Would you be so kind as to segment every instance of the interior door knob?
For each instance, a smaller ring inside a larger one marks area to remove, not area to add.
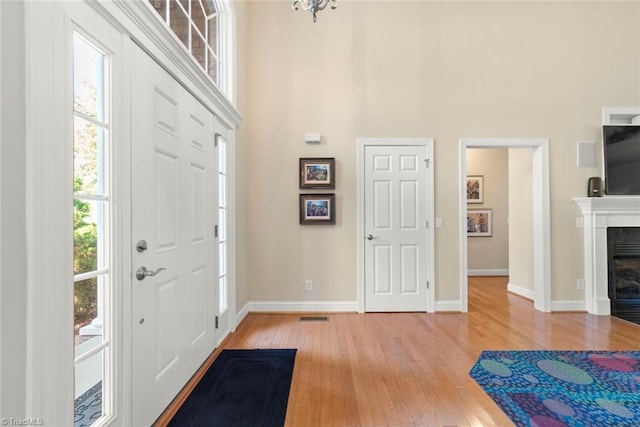
[[[155,270],[156,271],[149,270],[144,266],[140,266],[136,271],[136,278],[139,280],[144,280],[145,277],[151,277],[156,275],[163,270],[167,270],[163,266]]]
[[[371,234],[368,234],[367,237],[368,240],[373,240],[374,238],[375,237]]]

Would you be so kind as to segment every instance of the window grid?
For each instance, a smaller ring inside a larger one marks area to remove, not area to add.
[[[104,393],[110,389],[106,383],[109,377],[110,344],[108,334],[109,295],[111,287],[110,262],[110,204],[108,180],[109,162],[108,156],[109,134],[108,112],[109,106],[108,88],[109,76],[109,59],[91,40],[73,32],[73,115],[74,177],[73,181],[74,231],[74,354],[75,399],[87,392],[102,393],[102,405],[99,420],[107,416],[109,397]]]
[[[222,314],[227,310],[228,304],[228,263],[227,224],[227,216],[228,212],[227,201],[227,191],[226,146],[226,142],[223,137],[218,136],[218,232],[219,245],[218,252],[218,270],[219,274],[218,295],[219,313]]]
[[[223,88],[222,65],[220,55],[220,17],[218,0],[148,0],[155,10],[181,41],[185,47],[205,72],[219,88]]]

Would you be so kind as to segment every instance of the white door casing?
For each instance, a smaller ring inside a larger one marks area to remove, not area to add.
[[[433,223],[433,172],[432,139],[376,139],[358,139],[359,168],[358,233],[360,291],[359,300],[359,311],[433,311],[434,293],[434,267],[433,235],[430,227]]]
[[[459,246],[460,250],[460,312],[468,312],[468,290],[467,227],[466,175],[467,165],[467,148],[531,148],[533,152],[532,164],[533,180],[533,223],[534,231],[533,236],[534,275],[533,279],[534,291],[534,309],[549,313],[552,309],[551,298],[550,217],[549,140],[545,138],[464,138],[459,140],[459,208],[460,216],[459,220],[460,238]]]
[[[167,406],[216,346],[215,316],[217,255],[214,228],[216,213],[216,184],[214,115],[143,51],[136,46],[132,50],[132,121],[132,244],[145,239],[148,249],[142,252],[132,250],[132,424],[149,426]],[[165,267],[156,275],[137,280],[136,270],[143,266],[153,272]]]

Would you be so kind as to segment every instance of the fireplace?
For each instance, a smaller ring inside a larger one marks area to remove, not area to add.
[[[636,323],[640,323],[640,227],[608,227],[607,232],[608,280],[609,299],[611,299],[611,314]]]
[[[585,307],[589,313],[601,315],[614,315],[625,318],[635,317],[636,320],[628,319],[640,323],[640,287],[636,273],[640,271],[640,196],[609,196],[602,197],[580,198],[573,199],[582,211],[584,230],[584,257]]]

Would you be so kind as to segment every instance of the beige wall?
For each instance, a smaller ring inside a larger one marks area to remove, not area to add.
[[[235,171],[236,187],[236,304],[237,311],[241,309],[249,302],[249,247],[248,224],[249,213],[248,204],[248,182],[250,175],[250,171],[248,167],[249,149],[248,126],[249,101],[248,76],[250,70],[248,64],[248,40],[251,34],[246,30],[247,14],[247,3],[237,2],[234,6],[238,28],[237,33],[237,108],[243,115],[244,120],[237,129],[236,136],[236,167]]]
[[[532,175],[532,149],[509,149],[508,154],[509,168],[508,211],[509,233],[509,284],[523,290],[533,291],[533,218],[532,214],[533,210],[532,190],[533,186]]]
[[[468,245],[468,270],[509,270],[509,238],[507,218],[508,214],[509,174],[509,161],[507,149],[467,149],[467,175],[483,175],[484,189],[483,204],[468,204],[467,209],[492,209],[492,237],[469,237],[467,241]]]
[[[238,255],[247,259],[250,301],[356,300],[356,177],[355,158],[357,137],[435,137],[436,215],[443,218],[445,227],[436,232],[436,300],[459,299],[458,207],[458,138],[463,137],[546,137],[550,138],[552,300],[576,300],[584,297],[573,285],[582,274],[581,235],[574,225],[578,211],[570,198],[584,194],[587,177],[599,174],[597,169],[576,169],[575,140],[599,140],[602,106],[640,105],[639,71],[639,4],[630,2],[340,2],[338,9],[321,12],[315,25],[307,13],[292,11],[288,2],[246,2],[246,12],[239,22],[239,31],[247,35],[243,63],[246,68],[246,104],[240,108],[245,118],[238,143],[246,146],[239,169],[249,173],[237,192],[246,194],[246,252]],[[297,164],[302,156],[331,156],[337,158],[337,225],[325,227],[298,226]],[[303,134],[310,131],[322,132],[324,143],[318,146],[304,145]],[[303,279],[314,279],[314,292],[304,293]]]

